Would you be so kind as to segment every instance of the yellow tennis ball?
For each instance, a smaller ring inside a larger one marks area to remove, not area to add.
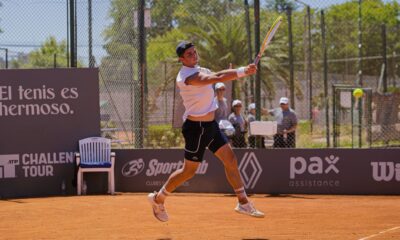
[[[357,88],[353,90],[353,93],[352,93],[355,98],[361,98],[363,95],[363,90],[361,88]]]

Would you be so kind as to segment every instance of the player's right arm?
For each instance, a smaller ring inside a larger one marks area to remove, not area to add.
[[[255,64],[249,64],[248,66],[237,69],[229,69],[223,70],[219,72],[210,74],[199,72],[196,73],[186,78],[185,82],[187,85],[202,86],[219,82],[224,82],[234,80],[238,78],[247,76],[252,75],[256,73],[257,69]]]

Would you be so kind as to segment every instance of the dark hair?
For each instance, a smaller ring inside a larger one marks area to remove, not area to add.
[[[183,41],[179,43],[176,48],[176,52],[178,56],[178,57],[182,57],[185,51],[190,48],[194,46],[194,44],[190,42],[186,41]]]

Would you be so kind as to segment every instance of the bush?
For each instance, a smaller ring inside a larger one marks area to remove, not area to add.
[[[181,148],[184,146],[184,142],[183,137],[181,133],[181,129],[179,128],[172,128],[172,126],[168,125],[164,124],[166,125],[153,125],[149,126],[147,131],[146,138],[145,146],[149,148]]]

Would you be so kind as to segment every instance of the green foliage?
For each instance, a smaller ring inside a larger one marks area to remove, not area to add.
[[[400,94],[400,88],[399,87],[391,86],[389,87],[387,88],[389,89],[387,89],[389,93]]]
[[[267,7],[281,13],[282,12],[286,11],[288,8],[295,9],[296,7],[293,1],[285,0],[267,0]]]
[[[390,31],[390,29],[396,29],[395,26],[399,23],[397,17],[400,11],[400,5],[397,1],[389,2],[385,2],[381,0],[366,0],[362,2],[362,26],[363,56],[380,56],[382,53],[382,41],[381,28],[382,24],[386,24],[387,30],[387,43],[388,41],[387,53],[400,52],[400,46],[392,43],[398,42],[399,34],[398,31]],[[342,4],[333,5],[326,10],[326,17],[325,19],[327,31],[327,35],[328,55],[330,59],[335,59],[354,58],[358,56],[358,1],[349,1]],[[363,73],[367,75],[380,75],[382,61],[363,61]],[[341,73],[346,72],[345,64],[330,64],[329,69],[330,72]],[[315,55],[322,56],[322,49],[318,47],[314,49]],[[320,41],[320,33],[314,35],[313,41],[319,43]],[[319,14],[316,22],[320,23],[320,16]],[[354,74],[357,69],[353,69]]]
[[[68,64],[67,59],[67,45],[65,40],[58,43],[55,37],[51,36],[43,43],[39,49],[32,51],[26,56],[21,56],[18,58],[11,61],[11,65],[15,68],[53,68],[55,63],[54,61],[56,57],[56,67],[67,67]],[[79,61],[77,66],[83,66]]]
[[[133,10],[137,8],[137,1],[125,0],[113,0],[111,3],[111,7],[109,15],[113,20],[112,24],[105,30],[103,34],[107,43],[105,44],[105,48],[107,52],[111,55],[117,56],[120,58],[133,59],[135,55],[136,51],[136,41],[137,33],[135,32],[135,28],[133,24],[134,21],[133,16],[134,18]]]
[[[166,148],[183,147],[184,145],[184,141],[181,133],[181,129],[179,128],[173,128],[169,125],[152,125],[148,127],[146,138],[145,146],[149,148]]]

